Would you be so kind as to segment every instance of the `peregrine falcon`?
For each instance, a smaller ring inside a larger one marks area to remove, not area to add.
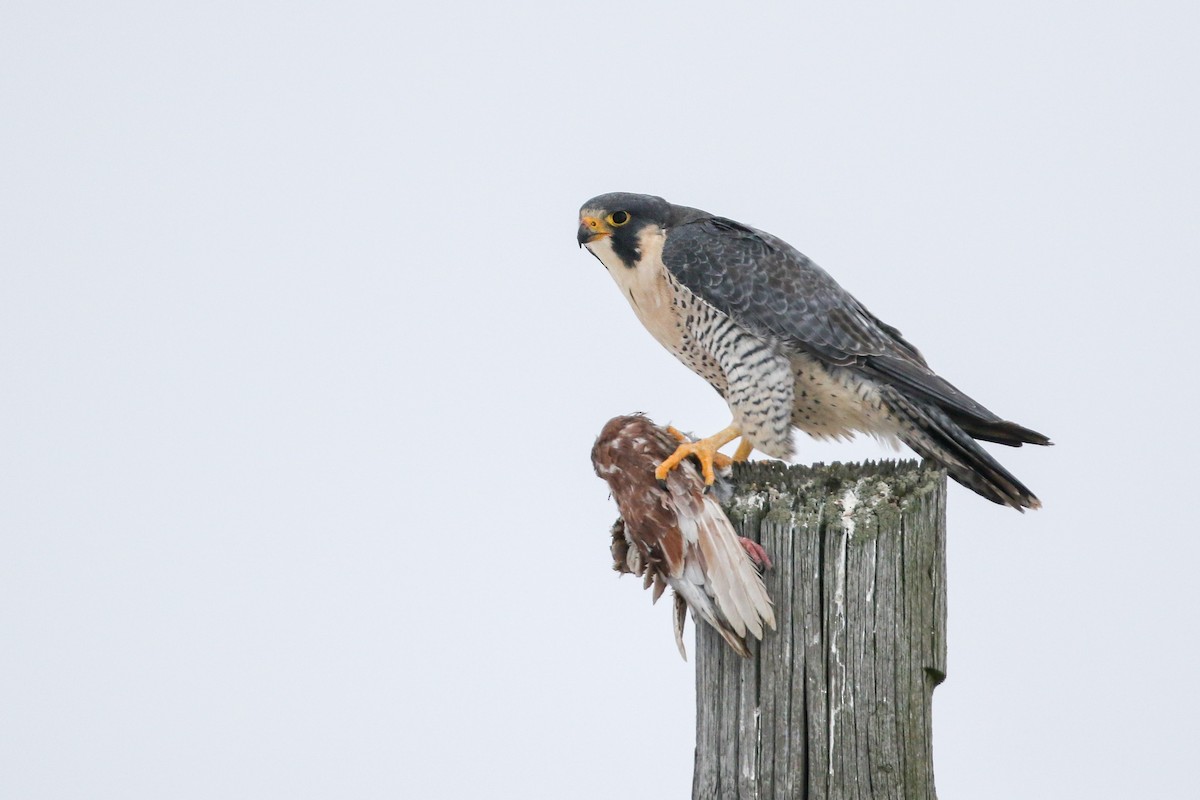
[[[685,462],[660,483],[653,479],[658,465],[673,453],[682,438],[668,429],[661,429],[641,414],[613,418],[604,427],[591,452],[595,473],[607,482],[623,517],[613,527],[611,548],[615,570],[642,576],[645,588],[652,586],[655,603],[669,584],[674,590],[674,624],[677,648],[686,660],[682,631],[686,609],[715,628],[734,651],[747,658],[746,636],[762,640],[765,628],[776,628],[771,601],[755,564],[770,567],[769,557],[758,543],[738,536],[716,499],[705,488],[703,477],[691,463]]]
[[[712,436],[682,444],[656,470],[660,480],[690,454],[701,462],[706,483],[714,481],[713,464],[727,461],[718,449],[741,437],[733,461],[746,460],[754,449],[783,460],[793,455],[792,427],[818,438],[847,439],[862,431],[888,442],[902,441],[923,457],[943,466],[952,478],[991,501],[1021,510],[1042,505],[1035,495],[975,442],[981,440],[1013,446],[1050,444],[1048,437],[999,417],[934,373],[918,350],[895,328],[878,319],[816,264],[780,238],[735,221],[648,195],[610,192],[585,202],[580,212],[577,240],[603,263],[644,326],[667,349],[719,391],[733,413],[730,425]]]

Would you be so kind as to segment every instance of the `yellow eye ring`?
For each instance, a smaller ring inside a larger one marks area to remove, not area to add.
[[[628,223],[632,216],[627,212],[622,210],[618,210],[607,215],[606,220],[608,224],[614,227],[619,227]]]

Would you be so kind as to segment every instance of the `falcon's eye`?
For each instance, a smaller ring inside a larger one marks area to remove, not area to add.
[[[625,211],[616,211],[608,215],[607,222],[614,227],[618,227],[627,223],[630,219],[629,213]]]

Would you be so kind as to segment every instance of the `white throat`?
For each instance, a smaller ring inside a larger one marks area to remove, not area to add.
[[[603,237],[585,246],[598,257],[614,280],[642,323],[661,344],[674,351],[679,347],[681,335],[673,300],[674,295],[662,257],[666,234],[661,228],[650,226],[641,231],[638,236],[639,259],[631,266],[627,266],[612,248],[611,237]]]

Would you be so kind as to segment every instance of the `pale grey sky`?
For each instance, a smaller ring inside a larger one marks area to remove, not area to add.
[[[949,677],[934,697],[936,777],[943,798],[1178,798],[1194,790],[1197,700],[1196,380],[1193,371],[1200,233],[1200,12],[1194,3],[784,4],[780,5],[503,3],[474,8],[395,3],[6,4],[0,15],[0,419],[0,796],[7,798],[685,798],[691,781],[693,672],[674,652],[668,610],[609,570],[606,533],[616,511],[587,461],[591,441],[609,416],[635,410],[705,433],[727,423],[725,404],[643,331],[597,262],[574,245],[576,210],[584,199],[613,189],[655,193],[762,227],[793,242],[923,350],[935,368],[999,413],[1053,436],[1057,447],[998,453],[1047,505],[1023,516],[952,487],[949,512]],[[838,446],[799,441],[802,461],[886,455],[870,441]]]

